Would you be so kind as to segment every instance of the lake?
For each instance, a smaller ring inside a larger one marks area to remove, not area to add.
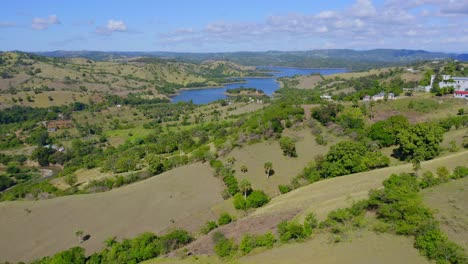
[[[192,100],[193,103],[198,104],[205,104],[222,99],[228,98],[225,94],[226,90],[236,88],[242,87],[254,88],[262,90],[268,95],[271,96],[280,86],[276,79],[282,77],[288,77],[296,75],[308,75],[318,73],[325,75],[347,72],[347,69],[329,69],[307,68],[295,68],[277,67],[261,66],[256,68],[271,70],[273,77],[267,78],[242,78],[246,82],[229,84],[222,87],[213,87],[185,90],[181,90],[180,93],[172,97],[171,98],[173,102],[188,101]]]

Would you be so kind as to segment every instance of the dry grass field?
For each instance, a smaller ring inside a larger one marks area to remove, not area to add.
[[[295,243],[283,245],[269,250],[258,249],[246,256],[233,260],[224,260],[212,255],[210,256],[206,255],[189,257],[184,259],[170,258],[166,258],[156,259],[144,262],[146,264],[186,264],[190,263],[199,264],[213,264],[224,263],[239,264],[243,263],[268,264],[291,264],[295,263],[300,264],[307,263],[340,264],[348,264],[377,263],[382,264],[405,263],[418,264],[429,263],[413,246],[413,242],[410,238],[388,234],[378,234],[368,231],[361,231],[350,234],[351,241],[336,243],[329,242],[329,235],[325,234],[319,234],[304,243]]]
[[[0,203],[0,261],[27,261],[73,247],[78,245],[75,231],[80,229],[91,236],[89,240],[79,245],[87,249],[88,253],[101,249],[104,240],[112,236],[120,238],[130,238],[147,231],[158,233],[176,227],[182,227],[193,232],[198,231],[201,225],[209,219],[216,217],[210,208],[215,204],[223,201],[221,195],[223,185],[221,181],[213,177],[209,165],[198,163],[178,168],[146,180],[104,193],[69,196],[46,200],[28,202],[24,201]],[[28,214],[25,209],[32,210]]]
[[[435,213],[436,219],[440,221],[442,229],[449,238],[461,246],[466,250],[468,250],[468,177],[450,182],[430,188],[426,189],[422,191],[424,201],[426,205],[435,210],[436,214]]]
[[[263,190],[271,196],[279,195],[278,184],[289,184],[291,179],[301,172],[316,155],[325,154],[331,145],[338,140],[334,138],[327,146],[318,145],[315,141],[315,136],[311,134],[309,130],[305,129],[299,131],[285,131],[284,134],[296,139],[296,150],[299,157],[293,158],[284,156],[282,151],[277,141],[271,142],[267,141],[245,146],[239,149],[235,149],[223,159],[233,157],[237,160],[234,165],[236,172],[235,176],[239,179],[248,179],[251,183],[253,188]],[[267,178],[264,169],[265,162],[272,162],[273,166],[274,174]],[[241,172],[241,165],[247,166],[248,170],[246,173]]]
[[[450,95],[443,97],[436,97],[429,93],[415,93],[412,97],[404,96],[400,96],[397,100],[387,101],[381,101],[376,104],[375,109],[375,117],[372,121],[384,120],[391,116],[401,114],[408,118],[413,123],[424,121],[428,121],[449,116],[450,115],[456,115],[459,109],[465,109],[465,112],[468,111],[468,106],[467,101],[454,98]],[[426,105],[424,109],[422,108],[418,109],[418,105]],[[410,108],[411,101],[416,107]]]
[[[351,242],[333,243],[329,241],[329,235],[324,234],[320,234],[304,243],[299,243],[289,244],[259,253],[246,256],[239,260],[240,263],[254,263],[259,264],[266,263],[298,263],[296,264],[309,263],[334,264],[341,263],[351,264],[372,263],[386,264],[401,263],[410,263],[414,264],[431,263],[419,254],[418,250],[413,248],[413,241],[405,237],[388,234],[378,234],[368,231],[363,231],[351,235]]]
[[[412,172],[412,164],[405,164],[396,166],[379,169],[371,171],[333,178],[315,183],[292,191],[274,198],[268,204],[254,212],[253,215],[257,215],[270,214],[274,212],[278,213],[296,209],[302,212],[297,216],[300,219],[310,212],[316,212],[318,219],[324,219],[329,212],[338,208],[350,206],[354,201],[366,198],[370,189],[380,188],[384,179],[395,173]],[[465,151],[428,161],[422,163],[422,171],[430,170],[435,171],[438,167],[445,166],[452,171],[456,166],[468,164],[468,151]]]
[[[203,255],[180,259],[172,258],[152,260],[144,263],[312,263],[430,263],[414,249],[412,239],[407,237],[388,234],[378,234],[366,230],[350,233],[347,242],[333,243],[330,239],[330,234],[317,234],[304,243],[295,243],[279,246],[269,250],[261,249],[255,250],[249,255],[230,261],[224,261],[213,255]],[[324,219],[329,211],[339,208],[349,206],[353,201],[366,198],[370,189],[381,187],[383,180],[393,173],[412,172],[411,165],[407,164],[373,171],[345,176],[321,181],[274,198],[269,204],[243,219],[238,223],[227,225],[220,229],[227,237],[234,238],[238,241],[241,234],[235,234],[234,230],[238,230],[240,226],[248,227],[250,233],[256,233],[259,219],[271,219],[282,215],[286,217],[296,210],[301,212],[295,217],[300,220],[307,213],[312,211],[316,213],[320,219]],[[468,163],[468,150],[448,156],[425,162],[422,165],[423,170],[435,171],[439,166],[446,166],[450,169]],[[202,243],[196,242],[188,246],[190,252],[200,251],[205,254],[213,254],[212,249],[206,248],[204,244],[213,244],[208,241],[209,237],[204,237],[206,241]],[[460,205],[464,208],[463,201],[466,201],[466,190],[463,195],[459,194],[466,189],[463,184],[451,197],[457,201],[449,200],[449,203]],[[444,203],[445,199],[439,197],[454,192],[456,188],[452,187],[439,194],[439,190],[434,190],[438,204]],[[466,236],[462,233],[458,238],[466,240]]]

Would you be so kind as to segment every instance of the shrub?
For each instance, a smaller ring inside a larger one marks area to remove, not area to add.
[[[236,193],[233,198],[233,202],[234,206],[236,209],[243,210],[247,209],[247,203],[242,194],[238,193]]]
[[[437,168],[437,174],[441,182],[445,182],[449,181],[450,177],[450,173],[448,169],[445,167],[441,167]]]
[[[263,191],[255,190],[247,197],[246,204],[246,206],[249,208],[256,208],[260,207],[269,202],[269,198]]]
[[[241,250],[243,254],[247,254],[251,252],[256,246],[256,239],[253,235],[249,234],[245,234],[242,239],[239,245],[239,249]]]
[[[239,246],[239,248],[242,252],[243,254],[247,254],[251,252],[254,248],[263,247],[272,248],[276,240],[275,236],[270,232],[269,232],[262,235],[258,235],[246,234],[243,237]]]
[[[348,211],[350,210],[339,208],[341,209],[338,209],[329,213],[328,218],[329,219],[333,221],[342,223],[351,219],[352,218],[352,214]]]
[[[204,227],[202,227],[201,232],[203,234],[207,234],[212,230],[218,227],[219,226],[215,223],[217,222],[212,221],[208,221],[208,223],[207,221]]]
[[[315,213],[311,212],[313,213],[309,213],[305,218],[304,222],[304,226],[309,227],[307,228],[315,229],[318,225],[318,221]]]
[[[281,194],[284,194],[290,192],[292,189],[293,188],[289,185],[278,185],[278,188]]]
[[[276,237],[270,232],[268,232],[263,235],[261,235],[257,236],[256,242],[256,246],[259,247],[265,247],[269,248],[273,247],[273,246],[276,241]]]
[[[277,227],[281,242],[285,243],[291,240],[301,240],[307,238],[310,234],[304,227],[304,226],[296,222],[292,221],[288,222],[289,221],[283,221],[279,223]]]
[[[237,251],[237,246],[234,242],[233,239],[228,239],[224,237],[224,234],[223,237],[218,239],[218,241],[216,242],[214,250],[217,255],[223,258],[227,258],[233,256]]]
[[[231,223],[233,220],[232,216],[230,215],[226,212],[225,212],[221,214],[218,220],[218,225],[225,225]]]
[[[468,167],[462,166],[457,166],[454,170],[452,176],[452,178],[456,179],[460,178],[464,178],[464,177],[468,176]]]
[[[423,189],[434,186],[440,183],[442,179],[434,177],[433,173],[429,171],[428,171],[423,174],[421,179],[420,182],[420,187]]]
[[[378,221],[372,226],[372,230],[379,233],[384,233],[388,231],[391,227],[391,225],[382,221]]]

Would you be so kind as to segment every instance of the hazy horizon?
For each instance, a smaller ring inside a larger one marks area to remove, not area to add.
[[[322,2],[300,0],[265,2],[243,0],[221,4],[215,0],[196,1],[181,0],[161,3],[149,1],[126,2],[122,1],[76,1],[58,2],[49,0],[44,1],[5,1],[2,6],[4,11],[0,20],[0,50],[19,50],[29,52],[38,52],[62,50],[72,51],[133,51],[150,52],[154,51],[203,53],[212,52],[261,51],[299,51],[319,49],[349,49],[358,50],[381,49],[403,49],[458,53],[468,53],[468,2],[459,1],[425,0],[346,0]]]

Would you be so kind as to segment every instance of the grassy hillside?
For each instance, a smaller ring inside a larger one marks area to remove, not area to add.
[[[78,245],[75,232],[80,229],[91,236],[83,245],[89,253],[100,249],[103,245],[103,241],[110,237],[116,236],[120,238],[132,237],[143,232],[151,231],[158,233],[176,227],[183,227],[192,231],[197,231],[202,224],[214,214],[210,208],[221,201],[222,183],[212,176],[212,172],[206,164],[194,164],[185,167],[181,167],[153,178],[109,192],[89,195],[79,195],[41,201],[21,202],[8,202],[0,203],[0,234],[0,261],[29,261],[42,256],[50,255],[62,250]],[[25,212],[30,209],[30,213]]]
[[[44,55],[58,57],[83,57],[100,60],[118,59],[141,56],[151,56],[163,58],[169,58],[193,62],[201,62],[207,60],[223,60],[227,59],[240,64],[256,66],[261,65],[322,68],[331,67],[343,67],[354,70],[363,69],[367,69],[378,66],[393,65],[399,64],[403,65],[410,62],[422,60],[428,60],[444,58],[449,58],[461,60],[466,60],[466,54],[453,54],[437,52],[429,52],[422,50],[411,50],[379,49],[363,51],[359,51],[346,49],[324,49],[320,50],[298,51],[278,51],[256,52],[234,52],[212,53],[188,53],[166,52],[108,52],[86,51],[58,51],[39,53]]]
[[[468,251],[468,191],[468,177],[460,180],[446,183],[423,191],[423,196],[425,204],[434,209],[436,213],[437,220],[440,221],[442,229],[448,236],[452,240],[456,242],[466,250]]]
[[[166,98],[165,95],[177,92],[178,89],[185,87],[216,86],[228,81],[223,77],[241,77],[263,74],[255,71],[252,67],[241,66],[230,62],[210,61],[200,64],[184,63],[171,60],[144,58],[135,58],[123,61],[93,61],[88,59],[76,58],[65,59],[44,57],[25,53],[11,52],[0,53],[0,103],[4,106],[16,104],[34,106],[55,105],[73,102],[71,96],[76,101],[88,102],[95,99],[91,96],[96,93],[110,93],[118,95],[126,95],[131,92],[158,98]],[[58,91],[68,91],[64,98]]]

